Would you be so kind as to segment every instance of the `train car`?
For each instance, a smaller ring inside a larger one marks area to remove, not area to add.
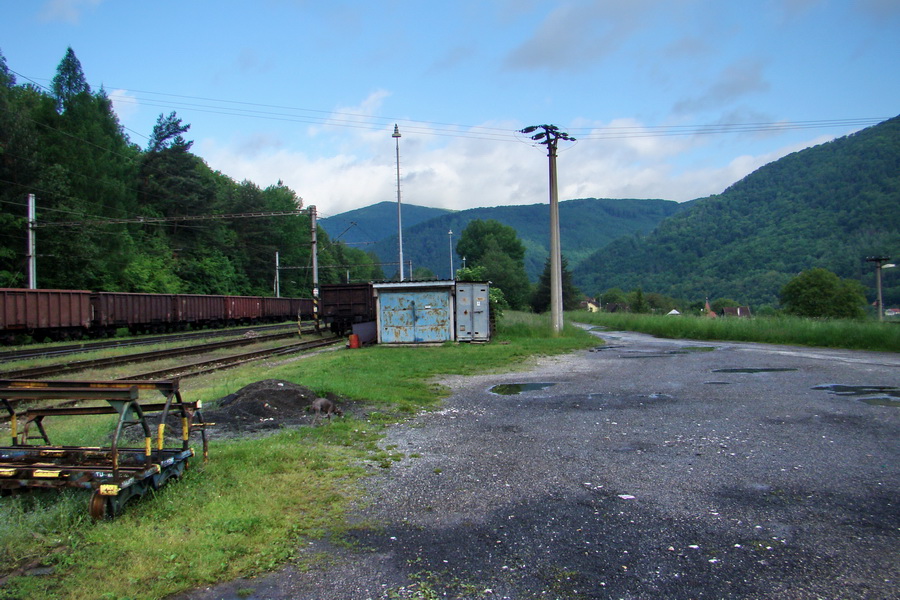
[[[194,327],[221,327],[226,323],[227,307],[226,296],[216,295],[199,295],[179,294],[175,296],[176,306],[176,322],[179,328],[183,329],[189,326]]]
[[[292,314],[297,316],[301,320],[310,320],[315,318],[314,301],[310,298],[291,298],[291,306]]]
[[[176,296],[172,294],[159,294],[108,292],[96,292],[91,295],[91,303],[93,311],[92,324],[92,335],[96,337],[113,335],[120,328],[127,328],[131,334],[148,333],[161,333],[175,328]]]
[[[0,343],[11,343],[29,336],[36,341],[80,338],[86,335],[96,337],[113,335],[117,329],[126,328],[133,334],[231,325],[311,319],[314,315],[312,298],[271,298],[259,296],[241,296],[107,292],[93,292],[86,290],[37,290],[0,288]]]
[[[332,284],[322,285],[320,289],[320,317],[335,335],[344,335],[348,333],[354,324],[376,321],[376,309],[373,285],[369,283],[357,284]]]
[[[255,296],[224,296],[225,308],[224,320],[226,324],[231,325],[256,323],[265,319],[265,309],[264,304],[267,299]]]
[[[55,340],[80,338],[89,331],[91,324],[91,316],[90,291],[82,290],[22,289],[0,288],[0,335],[5,343],[13,343],[18,336],[29,335],[37,342],[47,338]]]
[[[292,311],[292,298],[267,297],[262,299],[262,317],[265,322],[279,322],[298,318],[296,313]]]

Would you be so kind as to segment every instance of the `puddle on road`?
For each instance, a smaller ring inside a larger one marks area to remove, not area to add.
[[[549,382],[536,382],[534,383],[521,383],[499,384],[494,386],[489,389],[489,392],[500,395],[516,395],[525,392],[542,390],[555,385],[555,383]]]
[[[776,372],[782,372],[797,371],[797,368],[726,368],[724,369],[714,369],[713,372],[720,373],[753,373]]]
[[[876,406],[883,406],[900,407],[900,388],[889,386],[842,385],[840,384],[827,384],[812,387],[815,390],[824,390],[840,396],[858,397],[861,402]]]

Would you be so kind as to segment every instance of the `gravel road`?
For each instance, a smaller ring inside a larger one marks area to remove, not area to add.
[[[625,599],[887,599],[900,597],[900,355],[750,344],[662,340],[635,333],[598,332],[608,343],[600,349],[538,360],[516,373],[447,378],[443,383],[454,390],[441,409],[390,429],[383,443],[408,457],[367,480],[369,502],[357,510],[352,549],[316,542],[300,549],[301,556],[318,557],[318,566],[306,571],[290,566],[264,577],[230,582],[176,597],[182,600],[355,600],[396,598]]]

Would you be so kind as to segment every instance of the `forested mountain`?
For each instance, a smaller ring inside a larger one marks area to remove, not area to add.
[[[450,230],[454,231],[453,246],[469,222],[475,220],[496,220],[515,229],[526,248],[525,267],[530,279],[535,282],[542,272],[549,249],[549,205],[545,203],[525,206],[505,206],[476,208],[448,213],[408,228],[404,225],[404,260],[412,260],[413,268],[428,267],[440,278],[449,278],[450,256]],[[681,207],[677,202],[664,200],[602,199],[588,198],[560,202],[560,223],[562,251],[572,265],[621,235],[652,230],[661,220],[678,212]],[[397,243],[396,234],[374,245],[374,251],[386,262],[397,260]],[[460,266],[461,257],[454,255],[454,266]]]
[[[878,254],[900,258],[900,116],[849,136],[786,156],[759,169],[719,194],[687,203],[682,211],[664,221],[649,235],[635,235],[620,239],[585,259],[573,270],[576,284],[591,295],[615,286],[629,291],[635,288],[693,300],[727,297],[752,305],[776,304],[780,288],[801,271],[820,267],[862,282],[874,294],[874,269],[864,258]],[[889,270],[884,272],[884,305],[900,303],[900,278]]]
[[[27,222],[26,197],[35,194],[37,211],[36,247],[38,287],[108,291],[270,295],[273,290],[276,252],[280,253],[282,295],[311,295],[309,215],[301,214],[259,218],[221,218],[226,215],[296,211],[302,207],[298,195],[280,182],[263,189],[249,181],[239,183],[212,169],[190,151],[192,143],[185,137],[190,127],[173,114],[161,115],[144,150],[132,142],[124,132],[104,91],[93,92],[87,83],[80,63],[70,47],[59,65],[50,89],[18,84],[0,53],[0,287],[21,287],[27,284],[26,241]],[[337,282],[351,270],[351,278],[378,279],[383,276],[366,252],[330,242],[324,230],[319,233],[320,283]]]
[[[397,202],[384,201],[376,204],[320,219],[319,223],[331,237],[349,245],[365,246],[395,235],[397,231]],[[452,212],[445,209],[426,207],[402,203],[402,223],[404,230],[424,221]]]

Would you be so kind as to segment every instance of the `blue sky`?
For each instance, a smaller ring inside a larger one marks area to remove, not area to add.
[[[0,49],[18,80],[48,86],[68,46],[73,48],[93,89],[106,88],[132,141],[144,147],[158,115],[175,111],[190,127],[193,150],[215,170],[265,186],[282,180],[326,216],[397,197],[394,123],[399,124],[403,202],[452,209],[547,202],[547,154],[514,131],[530,125],[553,123],[578,139],[559,148],[560,199],[588,197],[691,199],[719,192],[753,170],[784,155],[900,114],[900,0],[481,0],[432,1],[210,0],[134,2],[123,0],[0,0]]]

